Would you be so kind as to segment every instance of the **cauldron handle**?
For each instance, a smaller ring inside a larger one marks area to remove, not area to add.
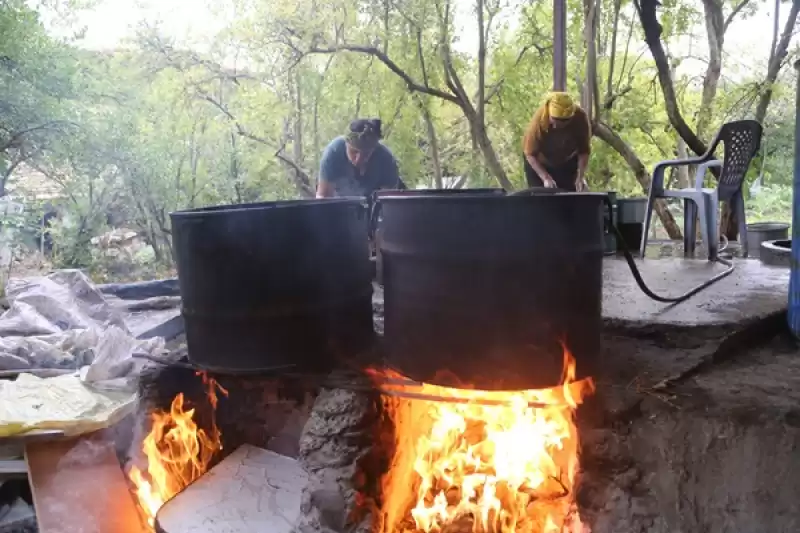
[[[377,228],[378,218],[380,214],[380,198],[379,191],[375,191],[370,195],[369,207],[368,234],[371,241],[373,239]]]

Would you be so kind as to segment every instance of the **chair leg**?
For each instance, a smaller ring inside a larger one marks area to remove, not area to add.
[[[699,197],[697,203],[695,203],[699,220],[701,236],[703,244],[707,251],[710,260],[712,253],[716,256],[716,250],[718,246],[718,243],[712,243],[712,237],[713,233],[709,231],[710,221],[707,207],[708,201],[706,195]]]
[[[655,199],[653,196],[651,191],[648,196],[648,201],[646,207],[645,215],[643,223],[643,228],[640,245],[640,257],[643,259],[645,255],[648,239],[653,208]]]
[[[698,206],[693,200],[688,199],[684,199],[684,257],[691,257],[694,255],[696,242],[696,225]]]
[[[703,195],[706,210],[707,222],[706,226],[708,235],[707,247],[708,257],[709,261],[714,261],[718,258],[719,252],[719,241],[718,204],[719,204],[717,191]]]
[[[744,199],[741,190],[733,199],[735,202],[735,206],[731,206],[734,210],[737,219],[738,225],[740,246],[742,255],[743,258],[747,258],[749,254],[747,239],[748,235],[746,219]]]

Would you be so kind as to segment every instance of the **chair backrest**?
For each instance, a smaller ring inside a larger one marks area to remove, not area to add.
[[[751,162],[759,150],[763,129],[759,122],[752,120],[743,120],[725,123],[720,129],[709,150],[709,154],[713,154],[720,143],[724,144],[723,165],[718,182],[719,199],[726,201],[741,190],[744,179]]]

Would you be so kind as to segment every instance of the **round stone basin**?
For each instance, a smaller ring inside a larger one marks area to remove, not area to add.
[[[789,267],[791,258],[791,239],[781,239],[762,242],[760,248],[760,258],[763,264],[772,266]]]

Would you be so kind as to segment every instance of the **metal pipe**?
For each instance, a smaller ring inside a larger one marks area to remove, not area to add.
[[[788,318],[789,326],[795,337],[800,338],[800,79],[797,84],[795,123],[795,146],[793,180],[793,202],[790,277],[788,311]],[[800,76],[800,60],[794,64],[796,71]]]
[[[566,50],[567,46],[566,37],[567,30],[566,25],[566,0],[553,0],[553,91],[566,91],[566,79],[567,75],[566,62]]]

